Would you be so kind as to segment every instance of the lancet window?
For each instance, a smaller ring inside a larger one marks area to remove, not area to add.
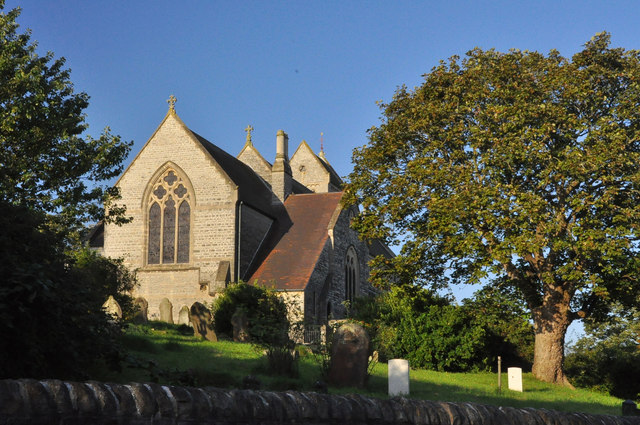
[[[190,229],[191,207],[192,198],[186,183],[175,170],[169,169],[153,184],[148,207],[148,235],[147,264],[162,264],[189,263],[190,239]]]
[[[355,249],[351,246],[347,251],[345,259],[345,300],[351,303],[354,301],[357,295],[357,290],[359,275],[359,263]]]

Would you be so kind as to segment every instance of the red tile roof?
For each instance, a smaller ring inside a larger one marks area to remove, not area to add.
[[[342,192],[289,195],[284,204],[289,218],[278,222],[288,222],[291,227],[280,229],[280,238],[266,258],[247,282],[271,286],[275,284],[275,289],[304,290],[308,282],[329,237],[328,228],[332,217],[338,208],[342,197]]]

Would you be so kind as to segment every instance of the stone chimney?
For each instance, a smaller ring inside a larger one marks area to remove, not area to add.
[[[288,135],[282,130],[278,130],[276,142],[276,157],[272,169],[271,181],[273,194],[272,204],[283,203],[292,191],[292,173],[289,162],[288,151]]]

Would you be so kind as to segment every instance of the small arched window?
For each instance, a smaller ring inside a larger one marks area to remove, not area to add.
[[[347,251],[345,258],[345,265],[344,269],[345,273],[345,300],[351,303],[354,301],[358,293],[359,265],[357,254],[352,245]]]
[[[154,184],[150,196],[148,207],[148,231],[147,264],[162,264],[189,263],[190,239],[190,227],[191,197],[186,184],[173,169],[167,169]]]

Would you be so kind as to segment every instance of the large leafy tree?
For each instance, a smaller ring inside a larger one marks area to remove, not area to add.
[[[88,94],[74,92],[69,70],[64,68],[64,58],[55,59],[52,52],[40,57],[36,51],[36,43],[30,41],[30,32],[19,33],[16,19],[21,11],[17,8],[4,13],[4,1],[0,0],[0,199],[47,213],[52,224],[64,229],[77,228],[86,221],[103,217],[105,201],[108,209],[107,218],[122,219],[123,210],[112,202],[118,195],[115,189],[103,187],[96,183],[118,176],[122,170],[122,162],[130,150],[130,144],[111,134],[108,127],[98,139],[83,135],[87,127],[83,111],[88,107]]]
[[[88,104],[88,95],[74,91],[63,59],[54,59],[52,52],[40,57],[28,31],[20,34],[16,20],[20,10],[4,11],[4,1],[0,0],[0,337],[3,349],[0,355],[0,377],[34,377],[83,378],[88,368],[102,358],[115,366],[120,353],[117,344],[118,328],[111,324],[101,307],[107,295],[119,290],[131,289],[135,282],[120,263],[97,258],[85,253],[74,257],[68,254],[78,233],[88,221],[105,218],[117,221],[125,220],[124,210],[112,203],[119,193],[100,185],[101,181],[118,175],[131,146],[106,130],[97,140],[83,134],[87,127],[83,112]]]
[[[382,105],[382,123],[370,130],[370,143],[354,151],[355,168],[350,177],[347,203],[361,203],[362,212],[353,223],[362,234],[391,243],[403,243],[401,254],[391,261],[379,260],[372,277],[379,282],[401,280],[418,284],[479,283],[500,279],[520,291],[531,313],[535,326],[534,375],[547,382],[568,383],[563,371],[564,334],[575,318],[603,316],[614,299],[628,305],[637,302],[639,283],[638,242],[640,215],[640,53],[610,46],[610,35],[601,32],[584,45],[584,49],[569,59],[552,50],[546,55],[536,52],[512,50],[507,53],[474,49],[462,59],[455,56],[433,68],[416,89],[399,88],[390,103]]]

